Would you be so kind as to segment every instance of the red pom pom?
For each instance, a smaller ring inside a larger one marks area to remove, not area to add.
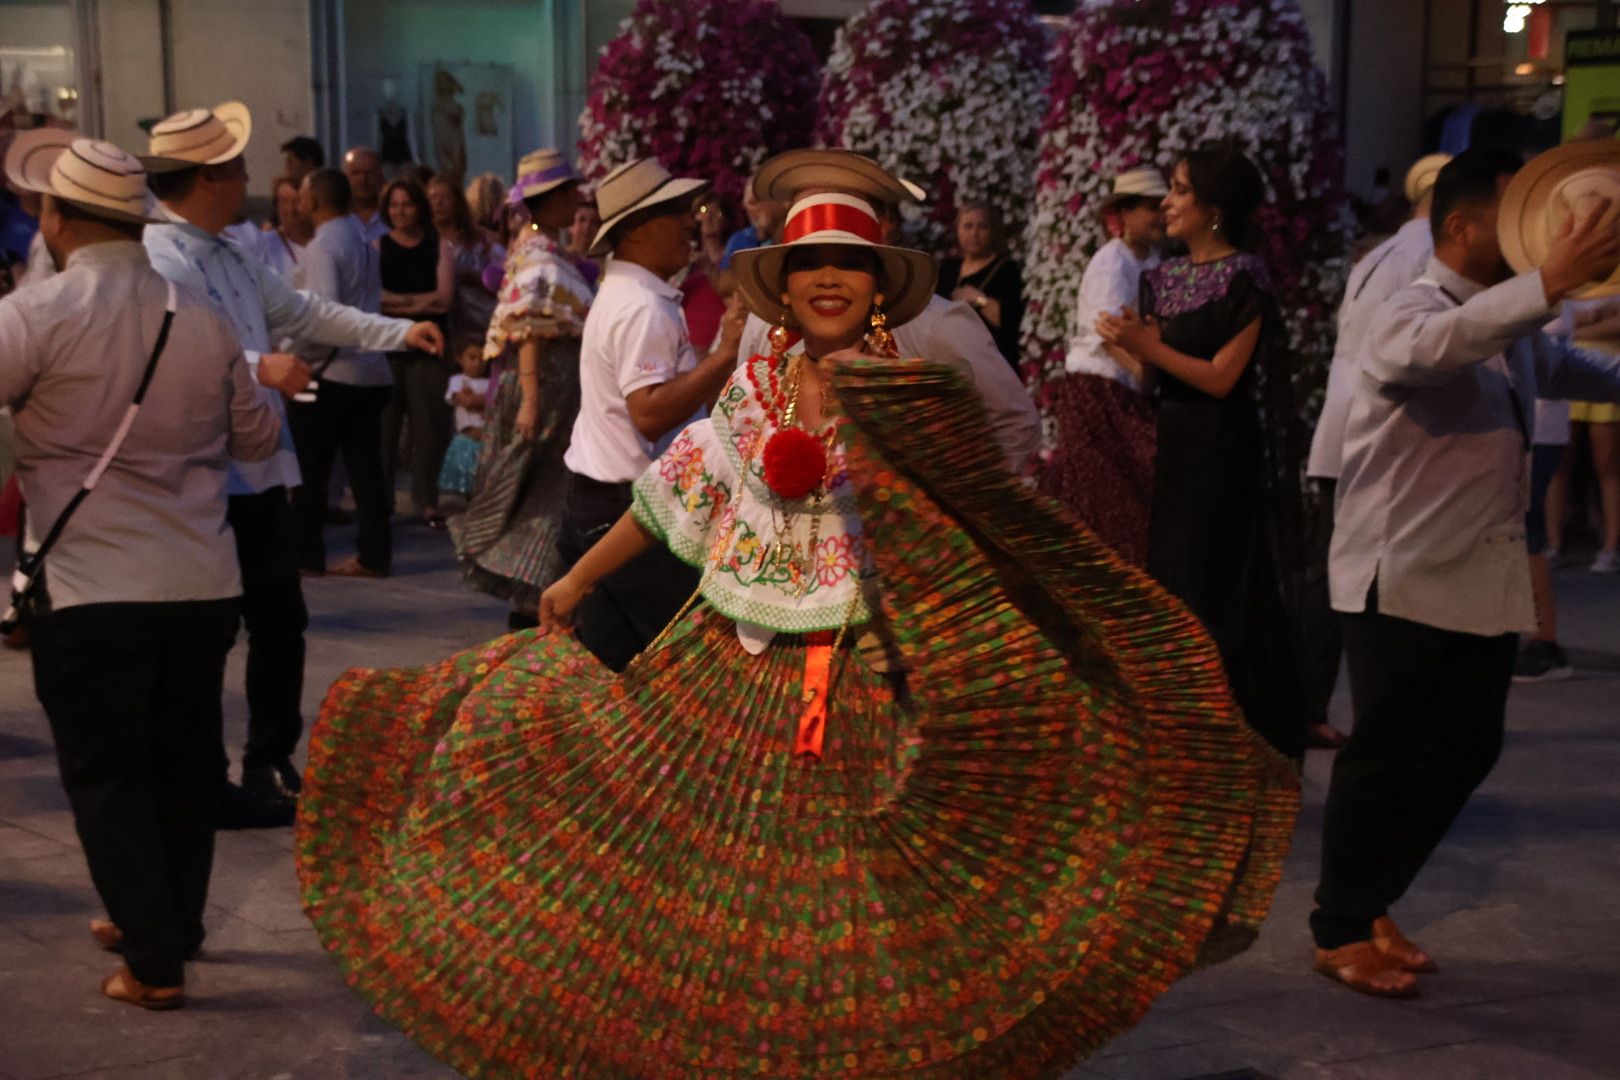
[[[786,428],[775,433],[766,443],[763,454],[764,481],[774,493],[787,500],[797,500],[814,491],[823,481],[828,465],[825,447],[819,439],[798,428]]]

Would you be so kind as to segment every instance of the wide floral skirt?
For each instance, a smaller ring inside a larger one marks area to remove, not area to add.
[[[819,1077],[1050,1078],[1135,1021],[1177,976],[1246,945],[1271,902],[1298,802],[1293,771],[1242,724],[1211,643],[1183,607],[1100,545],[1056,503],[1027,490],[1005,472],[978,406],[950,372],[921,363],[863,362],[837,375],[862,523],[876,556],[889,664],[868,664],[871,641],[837,651],[822,757],[793,756],[807,645],[781,635],[758,657],[743,651],[731,622],[700,603],[618,677],[564,635],[512,634],[423,670],[350,671],[332,688],[314,731],[298,824],[297,860],[307,912],[353,986],[423,1046],[470,1076],[554,1078]]]
[[[1157,432],[1156,408],[1151,398],[1111,378],[1084,373],[1067,375],[1055,387],[1054,408],[1059,433],[1051,460],[1041,476],[1041,490],[1060,500],[1101,539],[1134,566],[1145,567],[1154,479]]]

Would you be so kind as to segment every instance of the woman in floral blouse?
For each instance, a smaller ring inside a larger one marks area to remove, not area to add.
[[[972,391],[948,368],[894,357],[885,322],[901,323],[926,305],[935,275],[929,256],[881,245],[878,221],[864,200],[828,193],[795,205],[780,245],[739,253],[735,265],[749,309],[777,324],[772,351],[743,363],[708,418],[692,424],[635,485],[635,505],[541,600],[551,632],[515,634],[422,670],[349,672],[332,690],[312,740],[297,846],[306,907],[327,946],[373,1006],[454,1067],[482,1076],[681,1077],[1049,1078],[1140,1017],[1156,994],[1195,963],[1225,956],[1251,938],[1277,880],[1298,796],[1289,769],[1240,723],[1211,646],[1187,612],[1007,472]],[[703,569],[702,583],[684,613],[620,676],[606,670],[559,625],[601,575],[656,542]]]
[[[580,403],[579,365],[580,337],[593,292],[558,242],[560,231],[571,224],[579,204],[579,178],[556,151],[538,151],[524,157],[512,195],[529,210],[529,222],[512,240],[496,308],[489,322],[484,356],[497,370],[490,372],[494,392],[473,490],[466,511],[450,520],[451,535],[466,578],[476,588],[512,602],[509,629],[533,626],[539,594],[562,571],[558,545],[568,493],[568,473],[562,462]]]

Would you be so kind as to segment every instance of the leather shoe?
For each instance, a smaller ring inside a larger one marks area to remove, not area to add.
[[[258,791],[251,791],[227,782],[223,787],[220,797],[217,826],[221,830],[236,830],[289,827],[296,817],[296,803],[289,798],[277,798]],[[274,767],[263,767],[273,776]]]
[[[278,763],[259,766],[243,767],[241,785],[243,790],[253,797],[269,802],[292,802],[296,800],[298,792],[287,784]]]
[[[289,758],[282,758],[272,764],[285,789],[295,797],[302,792],[302,784],[301,773]]]

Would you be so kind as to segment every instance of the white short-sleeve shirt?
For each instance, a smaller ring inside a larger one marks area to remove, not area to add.
[[[630,418],[626,398],[637,389],[661,384],[695,368],[698,360],[690,342],[682,309],[680,291],[642,266],[616,259],[609,261],[583,329],[580,364],[581,404],[564,462],[572,472],[607,484],[635,481],[657,456],[657,444],[642,437]]]

